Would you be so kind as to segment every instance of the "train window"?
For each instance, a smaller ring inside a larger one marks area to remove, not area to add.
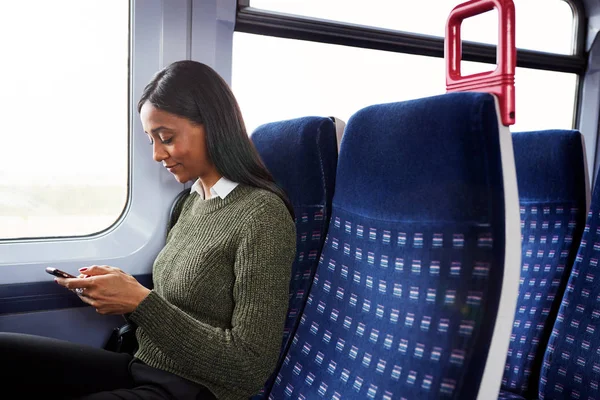
[[[445,23],[450,11],[462,1],[437,0],[419,1],[375,0],[286,0],[250,0],[251,7],[284,13],[409,32],[444,37]],[[574,16],[570,4],[564,0],[514,0],[515,5],[517,40],[517,48],[562,54],[573,54]],[[482,35],[482,28],[490,24],[497,26],[497,14],[489,13],[485,18],[477,18],[477,23],[472,23],[463,33],[463,40],[493,44],[497,43],[497,31],[488,30]],[[540,9],[544,9],[544,17],[540,18]]]
[[[576,97],[578,82],[577,74],[517,67],[515,72],[516,124],[510,127],[512,132],[549,129],[573,129],[575,125],[574,115],[576,103]],[[547,84],[552,81],[552,85]]]
[[[346,120],[359,109],[372,104],[407,100],[445,93],[445,67],[443,58],[429,57],[257,35],[235,32],[233,47],[232,87],[240,104],[249,133],[260,124],[273,121],[310,115],[331,115]],[[518,109],[517,124],[511,127],[511,131],[551,128],[572,129],[577,77],[573,74],[550,71],[516,68],[516,100]],[[470,74],[477,71],[494,69],[492,65],[472,62],[462,62],[463,74]],[[550,88],[547,82],[554,82]]]
[[[397,101],[437,94],[444,85],[444,59],[437,58],[296,40],[286,39],[235,32],[233,43],[232,88],[239,102],[249,133],[260,124],[277,120],[310,115],[331,115],[345,120],[357,110],[371,104]]]
[[[0,2],[0,44],[2,51],[0,74],[3,78],[2,91],[2,155],[0,163],[0,239],[89,235],[107,229],[118,219],[126,204],[128,176],[128,85],[129,1],[67,0],[57,1],[38,0]]]

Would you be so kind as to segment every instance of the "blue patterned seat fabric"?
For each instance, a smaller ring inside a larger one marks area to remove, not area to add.
[[[553,130],[546,131],[513,133],[513,142],[519,194],[522,240],[522,260],[519,296],[502,385],[503,390],[529,398],[537,395],[540,368],[549,337],[575,256],[585,221],[586,195],[584,160],[581,134],[576,131]]]
[[[600,291],[598,265],[600,254],[600,185],[596,182],[583,235],[552,332],[544,357],[540,380],[539,399],[569,399],[596,400],[600,399]]]
[[[526,398],[520,395],[503,390],[501,390],[498,397],[498,400],[526,400]]]
[[[505,242],[503,182],[497,120],[492,96],[479,93],[456,93],[424,99],[366,107],[351,117],[342,141],[331,220],[325,244],[301,320],[269,396],[272,400],[291,399],[456,399],[467,400],[476,398],[491,339],[502,284]]]
[[[332,119],[323,117],[306,117],[296,119],[270,123],[260,126],[252,133],[251,138],[265,164],[279,186],[285,190],[294,208],[296,216],[297,240],[296,258],[292,267],[288,311],[282,345],[283,350],[291,332],[295,329],[297,318],[305,303],[325,238],[330,215],[337,163],[336,127]]]

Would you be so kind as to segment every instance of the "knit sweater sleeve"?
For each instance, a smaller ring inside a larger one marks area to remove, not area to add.
[[[288,295],[291,267],[295,253],[295,226],[285,207],[260,206],[253,214],[243,230],[235,256],[233,297],[235,304],[230,329],[221,329],[199,321],[175,306],[153,290],[129,317],[141,327],[162,353],[189,371],[190,376],[195,376],[220,386],[229,387],[233,386],[258,391],[275,368],[280,348],[288,301]]]

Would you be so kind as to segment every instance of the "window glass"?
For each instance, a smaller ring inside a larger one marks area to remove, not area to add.
[[[123,211],[127,199],[128,131],[128,84],[129,2],[98,0],[32,0],[0,2],[0,47],[2,55],[0,70],[3,81],[0,98],[3,129],[0,134],[3,145],[0,160],[0,239],[86,235],[106,229],[114,223]]]
[[[435,0],[419,1],[377,0],[250,0],[250,5],[256,8],[292,14],[396,30],[443,37],[447,18],[453,8],[464,1]],[[573,13],[569,4],[563,0],[514,0],[516,25],[516,44],[518,48],[563,54],[572,54],[574,32]],[[488,27],[497,27],[497,13],[486,13],[473,19],[473,23],[468,19],[469,25],[463,27],[462,36],[463,40],[493,44],[497,44],[497,30]]]
[[[445,93],[445,66],[442,58],[420,56],[256,35],[235,32],[234,36],[233,55],[232,88],[239,102],[249,133],[262,123],[312,115],[337,117],[346,121],[355,112],[368,105],[414,99]],[[511,131],[547,129],[571,129],[572,125],[577,79],[576,74],[517,68],[516,75],[516,124],[511,127]],[[493,65],[469,62],[463,62],[463,75],[478,71],[495,69]]]

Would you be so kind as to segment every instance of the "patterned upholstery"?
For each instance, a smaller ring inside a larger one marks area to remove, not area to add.
[[[526,400],[526,398],[514,393],[509,392],[504,390],[501,390],[498,397],[498,400]]]
[[[492,96],[478,93],[455,93],[425,99],[367,107],[351,117],[342,141],[332,213],[326,241],[301,320],[268,399],[456,399],[467,400],[476,398],[491,341],[503,278],[505,239],[503,182],[497,119]]]
[[[585,220],[586,197],[585,176],[581,133],[574,131],[558,131],[553,131],[513,133],[513,140],[520,206],[522,238],[522,264],[519,296],[502,385],[502,389],[527,397],[537,394],[540,368],[545,350],[577,249]]]
[[[307,117],[271,123],[260,126],[253,133],[251,137],[263,161],[280,187],[286,191],[293,206],[296,215],[297,243],[296,259],[292,267],[289,305],[282,346],[283,350],[291,332],[295,329],[297,318],[304,305],[324,241],[331,208],[337,163],[336,127],[332,119],[319,117]]]
[[[598,259],[600,255],[600,184],[596,181],[590,209],[588,213],[583,235],[552,332],[544,357],[540,380],[539,399],[572,399],[591,400],[600,399],[600,286],[598,282]]]

